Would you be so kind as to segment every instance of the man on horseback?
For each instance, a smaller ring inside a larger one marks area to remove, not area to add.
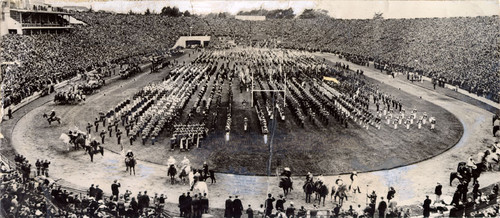
[[[48,115],[45,113],[43,114],[43,118],[46,118],[49,123],[49,126],[53,121],[57,121],[60,124],[61,123],[60,118],[56,116],[56,112],[53,110],[50,111],[52,112]]]
[[[52,109],[50,114],[49,117],[50,120],[54,120],[55,116],[56,118],[56,114],[55,110]]]
[[[471,155],[468,160],[467,162],[467,166],[471,168],[471,169],[475,169],[477,168],[476,164],[477,165],[473,159],[472,155]]]
[[[293,183],[291,177],[291,172],[290,168],[286,167],[285,166],[283,173],[282,171],[281,176],[285,176],[285,177],[280,179],[279,187],[283,189],[285,197],[289,192],[289,191],[293,190]]]
[[[125,156],[125,159],[126,171],[129,171],[130,169],[130,175],[132,174],[132,170],[135,176],[135,167],[136,163],[133,152],[130,150],[128,150]]]
[[[133,152],[131,151],[133,150],[128,150],[125,156],[129,158],[133,158],[134,156]]]
[[[306,176],[306,183],[311,182],[313,182],[313,176],[309,171]]]

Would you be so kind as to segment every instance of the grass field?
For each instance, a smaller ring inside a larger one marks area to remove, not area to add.
[[[169,135],[164,134],[155,145],[148,143],[144,146],[137,142],[132,148],[139,159],[161,164],[165,164],[170,155],[179,160],[186,156],[193,164],[195,168],[201,166],[205,160],[217,171],[227,173],[264,175],[273,171],[278,167],[290,167],[295,174],[305,174],[309,172],[328,174],[346,173],[354,170],[359,171],[369,171],[396,167],[419,161],[441,153],[454,145],[461,137],[463,130],[459,120],[447,111],[414,95],[380,84],[381,91],[389,93],[397,99],[401,99],[404,107],[407,112],[414,108],[418,108],[419,116],[425,111],[431,116],[436,117],[438,122],[436,130],[431,131],[428,124],[418,131],[414,124],[410,130],[399,128],[395,131],[391,126],[384,124],[379,131],[372,127],[366,130],[351,122],[347,129],[335,121],[331,122],[329,126],[316,126],[311,123],[306,123],[306,128],[300,128],[291,117],[291,113],[287,108],[285,114],[288,119],[284,121],[277,121],[274,128],[270,127],[269,144],[264,144],[264,137],[260,132],[260,128],[255,110],[248,104],[243,104],[243,100],[250,101],[250,92],[241,92],[234,81],[231,88],[234,95],[232,107],[233,111],[230,140],[226,141],[224,135],[225,118],[226,114],[228,82],[226,81],[223,86],[221,114],[218,120],[215,131],[211,132],[208,137],[201,142],[201,148],[192,150],[188,152],[170,151]],[[246,116],[249,120],[249,131],[243,131],[243,120]],[[105,146],[109,149],[119,152],[121,147],[112,143]],[[195,99],[191,98],[185,111],[189,111]],[[121,98],[131,94],[128,90],[126,94],[120,93]],[[211,79],[207,90],[211,90],[213,79]],[[370,109],[375,111],[375,107],[371,102]],[[102,106],[104,108],[114,106],[114,104]],[[367,79],[373,83],[377,82]]]

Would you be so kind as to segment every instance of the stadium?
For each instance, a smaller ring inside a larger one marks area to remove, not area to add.
[[[39,1],[2,1],[1,54],[2,101],[1,142],[2,186],[1,215],[7,217],[366,217],[448,217],[499,216],[500,150],[499,61],[499,15],[434,18],[384,18],[380,12],[369,19],[335,19],[321,9],[305,9],[299,13],[292,8],[240,11],[236,15],[225,12],[200,14],[170,6],[142,12],[119,13],[82,7],[59,7]]]

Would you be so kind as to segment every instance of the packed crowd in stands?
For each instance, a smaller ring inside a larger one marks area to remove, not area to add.
[[[54,84],[74,76],[83,70],[94,69],[112,62],[120,62],[126,59],[139,59],[145,55],[165,50],[172,47],[179,35],[186,35],[191,31],[193,35],[230,36],[240,45],[256,44],[261,46],[289,48],[313,51],[324,51],[338,53],[356,63],[367,63],[373,61],[387,71],[415,72],[467,90],[498,102],[499,83],[497,61],[499,57],[495,33],[499,31],[498,17],[472,17],[411,19],[369,19],[363,20],[315,19],[270,20],[259,22],[252,22],[233,19],[189,17],[168,17],[156,15],[133,15],[91,12],[93,13],[77,13],[73,16],[90,25],[84,26],[75,26],[73,32],[60,35],[45,35],[31,36],[7,35],[2,37],[2,61],[18,62],[7,67],[4,79],[5,107],[18,102],[49,84]]]

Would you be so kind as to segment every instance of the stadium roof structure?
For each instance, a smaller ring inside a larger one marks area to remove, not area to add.
[[[9,10],[23,13],[29,13],[46,14],[50,14],[67,15],[71,15],[71,13],[58,11],[54,11],[36,10],[32,10],[20,9],[12,8]]]

